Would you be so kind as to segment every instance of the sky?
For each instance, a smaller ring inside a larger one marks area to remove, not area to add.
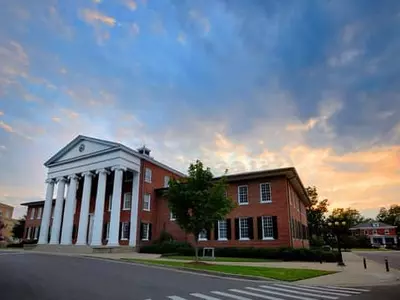
[[[329,198],[330,207],[352,207],[373,218],[381,207],[400,203],[400,1],[394,0],[314,0],[73,0],[69,1],[45,0],[0,0],[0,202],[16,206],[14,217],[23,216],[25,208],[20,203],[44,198],[46,173],[43,163],[79,134],[120,142],[135,149],[144,144],[151,149],[154,158],[184,172],[190,163],[200,158],[217,176],[227,169],[230,173],[295,166],[305,186],[316,185],[321,198]]]

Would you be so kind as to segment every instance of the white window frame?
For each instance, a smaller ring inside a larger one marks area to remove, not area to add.
[[[176,219],[176,214],[175,216],[171,210],[170,213],[170,221],[175,221]]]
[[[239,205],[247,205],[249,204],[248,193],[248,185],[241,185],[239,186],[238,187],[238,196],[237,200]],[[246,202],[241,203],[240,200],[240,195],[241,197],[240,190],[242,188],[246,188]]]
[[[199,233],[198,237],[198,241],[208,241],[207,236],[207,232],[204,228],[204,230],[201,230],[203,231]]]
[[[220,220],[222,221],[218,221],[218,241],[227,241],[228,239],[228,227],[227,220]],[[226,237],[221,238],[221,223],[224,223],[225,225],[226,233]]]
[[[164,176],[164,188],[170,187],[169,186],[170,176],[166,176],[168,175]]]
[[[151,211],[151,194],[147,193],[146,192],[143,196],[143,210],[146,211]],[[148,197],[148,206],[146,209],[145,205],[146,201],[146,197]]]
[[[242,217],[240,218],[239,219],[239,240],[244,241],[246,241],[250,240],[249,236],[248,219],[247,217]],[[242,220],[246,220],[245,221],[247,228],[247,237],[242,237]]]
[[[44,207],[40,207],[38,208],[37,219],[41,219],[42,218],[43,208]]]
[[[152,170],[149,168],[145,168],[145,182],[150,183],[152,182]]]
[[[112,209],[112,202],[113,194],[112,193],[110,194],[109,195],[108,210],[110,213]]]
[[[271,184],[269,182],[265,182],[260,184],[260,203],[272,203],[272,193]],[[263,186],[266,186],[266,192],[265,197],[266,195],[266,200],[263,200]],[[269,200],[268,197],[268,193],[269,195]]]
[[[27,240],[31,240],[31,233],[32,227],[28,227],[27,232],[26,238]]]
[[[145,237],[141,237],[141,240],[144,241],[149,241],[149,223],[142,223],[143,225],[143,232],[145,227],[146,227],[146,235],[143,236]]]
[[[274,233],[273,220],[272,216],[263,216],[261,217],[262,225],[262,239],[265,240],[274,240]],[[271,224],[272,236],[266,236],[265,227],[265,222],[270,222]]]
[[[30,220],[33,220],[35,215],[36,207],[32,207],[30,215]]]
[[[124,227],[127,226],[128,228],[127,234],[129,235],[130,228],[129,227],[129,222],[121,222],[121,240],[128,240],[128,238],[130,237],[126,236],[125,235]]]
[[[124,193],[124,198],[122,210],[131,210],[132,204],[132,194],[131,192],[128,192]],[[126,206],[126,203],[128,199],[129,207]]]
[[[34,240],[38,240],[39,238],[39,227],[34,227]]]

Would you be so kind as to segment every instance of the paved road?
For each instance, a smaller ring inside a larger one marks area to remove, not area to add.
[[[385,262],[385,257],[389,258],[388,259],[389,264],[390,268],[394,268],[400,270],[400,251],[357,251],[356,254],[379,263],[384,264]]]
[[[396,290],[392,287],[382,289],[368,288],[364,291],[346,288],[324,287],[309,287],[278,282],[234,280],[179,271],[111,261],[73,257],[27,253],[23,254],[0,254],[0,290],[1,300],[99,300],[116,300],[123,299],[142,300],[149,299],[154,300],[161,299],[182,300],[197,299],[216,300],[229,299],[246,300],[259,299],[282,300],[351,299],[371,299],[376,292],[382,300],[397,299],[400,289]]]

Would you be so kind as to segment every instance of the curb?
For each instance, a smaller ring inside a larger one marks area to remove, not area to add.
[[[128,259],[127,259],[122,258],[118,260],[121,261],[128,263],[137,264],[148,266],[154,266],[158,268],[169,269],[185,271],[202,274],[211,275],[217,276],[225,278],[242,279],[248,280],[267,281],[272,281],[276,282],[281,280],[279,280],[271,278],[256,276],[241,275],[221,272],[215,271],[204,270],[200,270],[192,268],[178,267],[169,266],[157,264],[148,263],[137,261],[132,261]]]

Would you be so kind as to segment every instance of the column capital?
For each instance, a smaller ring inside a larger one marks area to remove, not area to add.
[[[123,166],[119,165],[118,165],[111,167],[111,170],[114,171],[118,170],[125,171],[127,170],[127,168]]]
[[[69,175],[68,178],[68,179],[72,180],[76,180],[80,178],[79,177],[77,174],[71,174],[73,175]]]
[[[95,171],[97,175],[98,174],[102,173],[106,174],[109,174],[111,172],[104,168],[101,169],[99,169]]]
[[[83,176],[85,177],[90,176],[94,176],[94,172],[93,174],[91,171],[85,171],[87,172],[83,172],[82,175]]]
[[[56,180],[53,178],[47,178],[45,181],[45,183],[50,184],[54,184]]]
[[[67,180],[66,177],[60,177],[56,178],[56,180],[57,183],[64,182],[64,184]]]

